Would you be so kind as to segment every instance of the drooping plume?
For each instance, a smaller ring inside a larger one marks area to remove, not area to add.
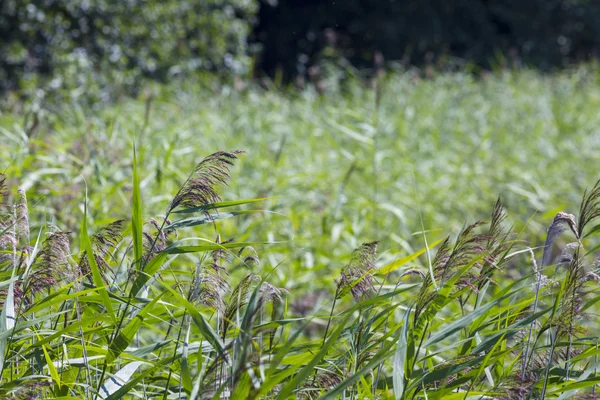
[[[29,216],[26,193],[22,188],[18,189],[19,200],[16,206],[16,238],[22,247],[28,247],[30,239]]]
[[[236,156],[244,152],[237,150],[232,152],[228,152],[222,151],[211,154],[199,163],[175,196],[170,205],[169,212],[180,206],[190,208],[198,207],[214,203],[220,201],[220,197],[216,191],[215,186],[220,185],[226,185],[230,175],[230,168],[238,157]]]
[[[374,262],[376,255],[377,246],[378,242],[363,243],[360,247],[354,250],[350,263],[342,269],[340,278],[338,284],[338,299],[344,296],[349,292],[351,292],[355,300],[359,301],[364,297],[369,297],[373,291],[373,277],[371,273],[374,266]]]
[[[34,294],[41,291],[50,286],[56,285],[60,280],[65,279],[73,281],[77,278],[70,264],[70,246],[68,232],[57,231],[48,234],[42,245],[41,249],[33,262],[30,274],[26,281],[25,292]]]
[[[577,227],[577,233],[576,235],[578,239],[583,237],[583,231],[588,224],[599,217],[600,217],[600,180],[598,180],[591,191],[585,191],[580,208],[580,212]]]
[[[556,238],[566,230],[567,226],[571,232],[579,239],[579,233],[574,215],[563,212],[556,213],[556,215],[552,223],[548,229],[547,236],[544,247],[544,251],[542,261],[542,268],[548,266],[551,260],[552,246]]]
[[[105,270],[110,269],[109,264],[111,255],[110,253],[119,243],[122,239],[122,233],[125,222],[124,220],[117,220],[101,228],[90,237],[96,262],[103,275],[103,276],[106,281]],[[88,256],[83,252],[80,254],[78,267],[82,276],[88,276],[90,272]]]

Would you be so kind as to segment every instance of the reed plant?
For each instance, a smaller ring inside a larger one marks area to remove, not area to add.
[[[231,169],[243,152],[222,150],[200,160],[166,204],[164,214],[145,219],[142,171],[133,152],[130,217],[92,227],[86,191],[81,192],[80,232],[62,231],[59,221],[32,221],[26,190],[11,187],[15,180],[0,179],[2,198],[0,221],[0,396],[4,398],[110,399],[127,398],[252,399],[545,399],[596,398],[599,319],[596,314],[600,278],[597,261],[600,208],[600,181],[585,193],[577,216],[560,211],[549,226],[544,246],[533,248],[522,233],[507,225],[505,209],[500,199],[493,205],[489,222],[476,222],[443,239],[426,243],[423,249],[391,260],[379,256],[377,241],[359,245],[324,293],[299,293],[276,284],[278,272],[286,269],[286,259],[275,265],[263,263],[260,250],[281,244],[271,242],[251,242],[222,237],[219,227],[223,220],[236,221],[264,211],[247,208],[268,202],[269,198],[221,199],[220,189],[231,181]],[[295,299],[308,300],[302,312]],[[422,265],[414,261],[429,255]]]

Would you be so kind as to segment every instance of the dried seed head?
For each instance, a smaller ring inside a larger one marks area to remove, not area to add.
[[[117,220],[101,228],[96,232],[92,236],[90,239],[93,247],[94,257],[97,265],[102,273],[103,278],[107,283],[108,281],[105,275],[106,270],[112,271],[109,265],[111,255],[111,251],[121,242],[122,238],[121,234],[124,228],[125,222],[124,220]],[[78,267],[82,276],[88,276],[90,272],[89,261],[85,252],[80,252]]]
[[[573,253],[579,248],[580,244],[579,242],[571,242],[564,246],[564,247],[558,259],[558,264],[570,264],[573,259]]]
[[[0,208],[0,250],[4,250],[4,252],[0,252],[0,265],[12,259],[12,250],[16,249],[17,242],[14,230],[14,221],[13,216],[9,213],[4,213]]]
[[[401,281],[404,277],[409,276],[418,276],[424,279],[426,278],[426,274],[418,269],[416,268],[411,268],[402,273],[399,278]]]
[[[0,174],[0,204],[4,204],[8,196],[8,188],[6,184],[6,178],[5,174],[1,173]]]
[[[229,171],[234,161],[238,158],[237,155],[244,152],[237,150],[232,152],[226,152],[222,151],[209,155],[197,165],[194,171],[187,180],[173,199],[168,212],[180,206],[190,208],[199,207],[220,201],[220,197],[215,189],[215,185],[226,185],[230,176]]]
[[[121,235],[125,225],[125,220],[117,220],[103,227],[96,232],[91,238],[92,243],[103,256],[107,254],[110,250],[116,247],[122,239],[122,235]]]
[[[283,297],[289,293],[286,289],[282,288],[278,288],[267,282],[263,282],[260,288],[260,297],[261,303],[273,302],[278,303],[283,302]]]
[[[25,193],[24,189],[20,188],[18,190],[19,200],[16,206],[16,232],[17,240],[21,245],[25,247],[29,247],[30,237],[28,210],[26,193]]]
[[[246,266],[250,268],[253,266],[260,267],[261,263],[258,254],[255,249],[251,246],[246,246],[241,248],[238,252],[237,256],[240,258],[244,256],[244,253],[249,253],[243,258],[243,262]]]
[[[600,217],[600,179],[595,184],[591,191],[585,191],[580,208],[579,218],[577,226],[578,230],[576,235],[578,239],[582,237],[585,227],[591,222],[599,217]]]
[[[499,197],[493,211],[490,225],[487,236],[488,236],[485,253],[483,260],[483,265],[477,278],[478,282],[478,288],[480,291],[487,282],[496,283],[493,279],[494,274],[500,269],[508,253],[508,250],[512,247],[514,243],[510,238],[512,234],[509,228],[507,231],[502,225],[506,218],[506,213]]]
[[[248,304],[249,293],[256,282],[261,280],[259,276],[254,274],[249,274],[240,281],[233,290],[226,305],[225,319],[223,318],[222,328],[223,332],[227,330],[231,321],[235,319],[235,315],[244,307]],[[259,307],[256,307],[252,312],[256,312]]]
[[[43,244],[32,265],[31,272],[26,285],[25,293],[37,293],[50,286],[56,285],[60,280],[65,279],[72,281],[77,279],[76,272],[71,268],[70,259],[70,248],[68,232],[58,232],[49,233]]]
[[[542,263],[542,267],[545,267],[549,265],[550,261],[552,246],[556,238],[565,231],[567,227],[568,227],[578,240],[579,236],[576,223],[573,215],[563,212],[556,213],[556,215],[551,225],[549,226],[545,243]]]
[[[309,380],[302,386],[305,390],[298,391],[297,395],[299,399],[314,399],[320,397],[320,390],[327,391],[333,388],[338,385],[342,381],[342,377],[338,374],[328,371],[323,371],[319,371],[314,379]]]
[[[229,288],[229,286],[225,280],[211,268],[202,266],[204,267],[199,267],[197,276],[192,284],[192,292],[190,295],[190,302],[201,304],[209,308],[222,313],[226,311],[226,305],[223,299]]]
[[[588,272],[585,276],[585,281],[594,281],[599,284],[600,284],[600,276],[597,274],[593,272]]]
[[[353,252],[350,263],[342,269],[340,278],[338,282],[337,298],[340,298],[351,292],[355,300],[358,301],[365,297],[369,297],[374,290],[374,280],[371,272],[374,267],[374,261],[376,256],[377,242],[373,242],[363,244]]]

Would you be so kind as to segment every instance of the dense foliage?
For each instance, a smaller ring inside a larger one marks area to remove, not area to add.
[[[0,398],[20,398],[369,399],[543,399],[594,398],[598,382],[598,219],[600,215],[600,186],[596,182],[600,96],[597,66],[551,75],[528,71],[491,76],[476,81],[471,74],[442,74],[426,80],[410,72],[380,78],[381,91],[349,81],[343,95],[330,88],[326,96],[310,90],[285,94],[277,90],[186,85],[155,88],[154,96],[93,109],[79,103],[19,109],[1,114],[0,185]],[[212,153],[220,148],[248,150]]]
[[[50,0],[36,1],[8,0],[3,2],[0,11],[0,83],[11,88],[27,86],[38,83],[35,79],[41,75],[53,78],[46,87],[50,89],[60,88],[90,90],[96,87],[128,88],[133,90],[141,77],[145,76],[163,80],[185,72],[202,70],[225,71],[235,74],[245,73],[249,67],[246,39],[257,7],[253,0],[165,1],[120,1]]]
[[[317,79],[327,74],[321,68],[324,61],[347,62],[360,67],[381,67],[384,60],[402,61],[407,64],[441,63],[450,68],[457,62],[486,67],[526,64],[546,68],[597,56],[600,44],[600,4],[587,0],[519,1],[479,0],[443,1],[390,0],[346,1],[291,0],[129,1],[45,0],[41,1],[5,0],[0,8],[0,88],[42,89],[52,92],[67,88],[76,97],[82,93],[91,98],[117,91],[138,92],[141,77],[163,80],[193,72],[209,70],[232,76],[254,72],[257,76],[264,71],[273,76],[280,69],[288,79],[297,75]]]
[[[144,221],[140,174],[134,152],[131,221],[115,220],[89,234],[87,198],[83,206],[78,252],[72,253],[70,235],[51,223],[35,231],[24,189],[19,190],[16,202],[8,201],[4,175],[0,176],[3,212],[0,221],[2,308],[0,315],[0,394],[6,398],[149,398],[234,399],[345,398],[446,399],[480,397],[511,400],[588,397],[595,394],[598,336],[592,336],[599,322],[594,311],[600,280],[591,239],[599,230],[594,224],[600,216],[600,182],[584,195],[577,218],[560,211],[550,225],[543,250],[539,256],[505,225],[506,213],[498,200],[485,230],[479,221],[463,228],[456,237],[425,244],[424,250],[377,266],[377,242],[364,243],[355,250],[346,265],[338,271],[332,295],[326,297],[331,304],[330,314],[297,315],[287,309],[288,291],[268,283],[273,270],[262,263],[254,243],[181,235],[190,228],[218,224],[217,220],[256,213],[238,207],[267,199],[222,201],[216,186],[226,183],[239,152],[217,152],[200,161],[170,201],[162,218]],[[566,231],[573,241],[553,256],[555,242]],[[320,338],[311,340],[307,328],[318,329],[319,321],[326,323]],[[422,268],[409,263],[426,252],[428,263]],[[308,305],[311,314],[319,305]]]

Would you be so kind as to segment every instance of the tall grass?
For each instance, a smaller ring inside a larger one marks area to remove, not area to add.
[[[258,211],[244,208],[268,199],[222,200],[218,190],[230,180],[230,171],[241,152],[217,152],[200,161],[165,205],[165,215],[144,220],[143,172],[134,153],[130,218],[94,227],[87,224],[91,213],[83,193],[79,251],[73,251],[75,235],[50,222],[32,222],[25,190],[19,189],[16,197],[2,175],[2,217],[0,221],[2,312],[0,318],[0,395],[5,398],[186,398],[277,399],[298,398],[493,399],[595,398],[598,347],[596,307],[599,281],[595,239],[600,208],[600,182],[584,194],[577,217],[560,211],[549,227],[545,246],[532,250],[520,232],[511,232],[501,200],[494,205],[489,223],[478,222],[465,226],[457,235],[432,243],[431,247],[386,264],[377,257],[378,242],[363,243],[355,250],[315,309],[302,316],[289,307],[288,297],[295,294],[269,283],[278,267],[265,267],[258,251],[265,244],[223,239],[219,233],[220,220],[240,218]],[[426,251],[434,253],[430,269],[411,264]],[[568,236],[571,243],[556,251],[559,235]],[[213,233],[213,240],[196,230],[204,225]]]
[[[223,190],[229,198],[282,197],[269,203],[269,210],[285,213],[285,219],[273,212],[260,218],[250,216],[220,223],[222,235],[247,240],[273,238],[288,241],[269,248],[269,265],[287,259],[288,268],[302,273],[286,274],[275,271],[278,284],[301,288],[315,284],[312,273],[330,278],[315,290],[333,283],[333,269],[339,269],[352,251],[364,241],[378,240],[387,260],[413,253],[423,247],[421,220],[414,217],[420,207],[428,242],[438,240],[446,232],[458,232],[463,222],[482,218],[500,192],[519,230],[535,212],[541,213],[528,224],[526,233],[537,246],[543,244],[545,229],[558,211],[575,205],[584,189],[597,177],[594,168],[574,168],[574,163],[590,167],[597,161],[600,96],[597,68],[591,67],[549,75],[528,71],[500,73],[479,80],[468,74],[440,74],[428,80],[411,71],[381,77],[377,112],[374,90],[351,83],[344,92],[321,95],[311,90],[288,93],[251,87],[243,91],[197,84],[152,88],[152,97],[128,100],[91,109],[78,102],[19,109],[0,114],[0,169],[26,189],[31,198],[36,222],[44,219],[60,221],[65,230],[79,231],[79,213],[70,211],[81,208],[81,196],[87,179],[90,223],[104,224],[113,219],[130,218],[126,210],[131,198],[132,167],[131,136],[139,135],[138,162],[145,172],[140,184],[145,193],[144,208],[148,216],[164,212],[164,206],[199,161],[199,156],[221,148],[243,148],[252,152],[233,173],[242,183]]]
[[[599,194],[596,169],[600,96],[596,66],[549,75],[526,71],[501,73],[476,80],[468,74],[442,74],[426,80],[411,71],[379,77],[377,91],[352,82],[341,93],[285,92],[251,88],[240,91],[197,85],[153,88],[153,96],[90,109],[77,102],[0,113],[2,196],[0,224],[0,398],[204,398],[483,399],[596,398],[598,360],[597,277]],[[220,152],[201,158],[217,148],[244,148],[250,153]],[[488,215],[487,221],[461,225]],[[138,136],[135,152],[129,137]],[[584,193],[580,211],[572,213]]]

